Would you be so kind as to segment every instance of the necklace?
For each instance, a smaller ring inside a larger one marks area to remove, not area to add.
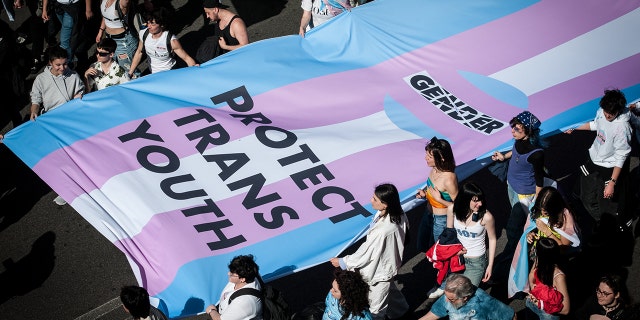
[[[607,314],[608,313],[614,310],[618,307],[619,303],[616,301],[614,306],[609,307],[605,306],[603,306],[604,310],[605,310]]]

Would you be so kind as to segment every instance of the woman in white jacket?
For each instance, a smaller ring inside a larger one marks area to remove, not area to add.
[[[371,313],[374,319],[397,319],[406,313],[409,307],[403,295],[397,288],[394,282],[394,278],[402,263],[405,238],[408,227],[407,218],[402,209],[398,192],[395,186],[391,184],[382,184],[376,187],[371,201],[373,209],[377,210],[369,229],[366,240],[355,253],[339,258],[334,258],[330,260],[333,266],[349,270],[358,270],[370,287],[369,300]]]

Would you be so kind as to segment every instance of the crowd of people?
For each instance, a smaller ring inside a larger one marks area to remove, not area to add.
[[[66,102],[91,92],[134,80],[147,74],[161,72],[185,66],[196,66],[223,54],[246,45],[249,41],[244,21],[219,0],[202,0],[203,14],[213,26],[213,33],[200,44],[194,57],[185,51],[171,27],[172,9],[169,4],[158,1],[145,0],[140,4],[134,0],[104,0],[98,1],[82,0],[15,0],[15,10],[28,9],[31,16],[27,19],[28,31],[18,35],[4,23],[0,29],[0,63],[3,67],[0,73],[3,87],[10,88],[6,102],[14,127],[20,125],[23,120],[20,114],[27,78],[19,67],[23,65],[31,66],[30,74],[37,74],[30,91],[30,119],[34,121],[37,116],[50,111]],[[31,43],[31,61],[25,62],[18,44],[27,42]],[[57,198],[56,203],[64,205],[64,199]],[[149,68],[142,68],[145,57]],[[88,53],[95,46],[95,52]]]
[[[605,90],[594,120],[567,131],[581,130],[596,131],[596,137],[588,151],[589,157],[581,167],[576,189],[562,190],[545,169],[545,144],[540,135],[541,121],[528,110],[518,114],[509,122],[515,143],[509,152],[494,152],[491,171],[504,182],[511,209],[506,225],[507,245],[498,254],[496,218],[487,209],[486,194],[476,182],[468,181],[459,185],[454,154],[449,141],[435,137],[425,145],[425,158],[429,171],[424,189],[417,190],[416,198],[425,199],[427,209],[418,225],[417,247],[439,271],[428,297],[435,300],[423,319],[516,319],[518,314],[510,307],[482,289],[506,285],[509,299],[523,298],[531,319],[556,319],[571,317],[579,319],[635,319],[621,274],[602,273],[583,307],[575,308],[571,291],[572,263],[587,246],[610,246],[611,232],[625,231],[637,217],[637,208],[633,206],[638,194],[633,182],[638,180],[629,169],[634,133],[640,132],[637,104],[629,104],[620,90]],[[244,20],[217,0],[202,0],[203,14],[215,24],[215,34],[203,42],[194,57],[188,54],[169,27],[167,9],[147,0],[140,6],[134,0],[100,0],[98,12],[94,12],[90,0],[24,0],[33,17],[31,25],[33,72],[37,73],[46,59],[46,67],[36,76],[31,89],[29,119],[37,122],[37,117],[87,93],[131,81],[150,73],[164,72],[180,66],[180,60],[191,68],[249,43]],[[395,283],[407,240],[408,220],[400,205],[399,192],[393,184],[385,183],[376,187],[370,200],[375,211],[364,242],[354,253],[329,260],[336,271],[326,298],[322,319],[405,319],[411,308]],[[262,289],[259,270],[252,255],[234,257],[229,266],[229,281],[221,294],[219,304],[207,306],[204,311],[214,320],[262,319],[263,303],[260,295],[234,293],[243,288]],[[299,31],[300,36],[334,16],[366,1],[302,0],[303,11]],[[164,319],[164,315],[149,304],[149,297],[144,288],[130,286],[122,289],[121,299],[126,310],[136,319]],[[87,43],[93,40],[96,44],[95,57],[86,56]],[[149,71],[140,70],[144,55],[148,58]],[[94,16],[100,17],[97,29],[89,27]],[[60,196],[53,200],[60,205],[67,204]],[[614,221],[612,231],[604,221]],[[22,7],[21,0],[16,0],[16,7]]]
[[[499,281],[501,275],[495,274],[496,238],[495,218],[486,208],[486,194],[477,183],[468,180],[458,187],[452,150],[448,141],[434,137],[425,147],[427,166],[431,168],[425,188],[417,191],[416,197],[427,199],[426,223],[422,223],[418,243],[427,243],[426,257],[439,270],[436,285],[428,295],[433,300],[428,311],[420,320],[441,319],[517,319],[520,315],[527,319],[639,319],[638,304],[632,305],[622,276],[613,272],[594,274],[592,293],[579,304],[575,303],[575,291],[571,290],[573,272],[572,261],[582,252],[584,239],[611,232],[598,223],[605,216],[617,216],[619,228],[636,213],[621,212],[631,208],[621,203],[622,195],[631,192],[623,182],[632,174],[623,168],[629,159],[632,128],[625,96],[619,90],[605,90],[595,120],[577,128],[598,131],[588,161],[596,161],[603,166],[596,172],[612,177],[599,184],[598,193],[576,192],[576,201],[583,206],[605,201],[609,206],[599,206],[597,215],[586,209],[585,214],[593,220],[591,232],[583,232],[577,222],[579,211],[571,207],[568,198],[575,194],[573,190],[563,193],[556,184],[544,185],[537,175],[535,166],[542,155],[531,157],[540,150],[531,141],[539,141],[540,120],[528,111],[518,114],[511,122],[513,136],[517,144],[528,146],[528,151],[517,150],[515,144],[511,154],[493,156],[496,161],[515,158],[515,165],[506,169],[507,191],[513,210],[524,211],[524,221],[511,259],[507,283]],[[373,319],[413,319],[410,307],[394,280],[402,264],[409,226],[408,219],[400,204],[400,194],[393,184],[385,183],[375,187],[370,202],[376,213],[372,218],[365,239],[353,253],[329,259],[335,269],[334,278],[322,306],[313,305],[294,319],[366,320]],[[218,304],[206,306],[205,312],[214,320],[263,319],[265,295],[240,293],[244,287],[259,291],[264,286],[252,255],[234,257],[229,266],[228,283],[222,291]],[[487,293],[484,289],[507,285],[511,299],[523,299],[526,309],[519,313],[502,300]],[[435,209],[443,209],[444,226],[440,225]],[[616,124],[617,130],[602,129]],[[586,179],[589,175],[580,171]]]

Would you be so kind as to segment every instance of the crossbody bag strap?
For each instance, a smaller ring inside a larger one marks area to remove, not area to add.
[[[261,291],[257,289],[253,288],[241,288],[236,291],[230,296],[229,301],[228,303],[231,304],[233,300],[239,296],[246,295],[251,295],[256,297],[260,299],[263,299],[263,295]]]

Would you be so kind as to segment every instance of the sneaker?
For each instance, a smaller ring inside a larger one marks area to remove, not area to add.
[[[55,203],[60,206],[66,205],[67,203],[62,197],[58,195],[53,201]]]
[[[428,298],[430,299],[434,299],[438,298],[444,294],[444,290],[440,289],[442,288],[437,288],[435,291],[430,294],[429,294]]]

